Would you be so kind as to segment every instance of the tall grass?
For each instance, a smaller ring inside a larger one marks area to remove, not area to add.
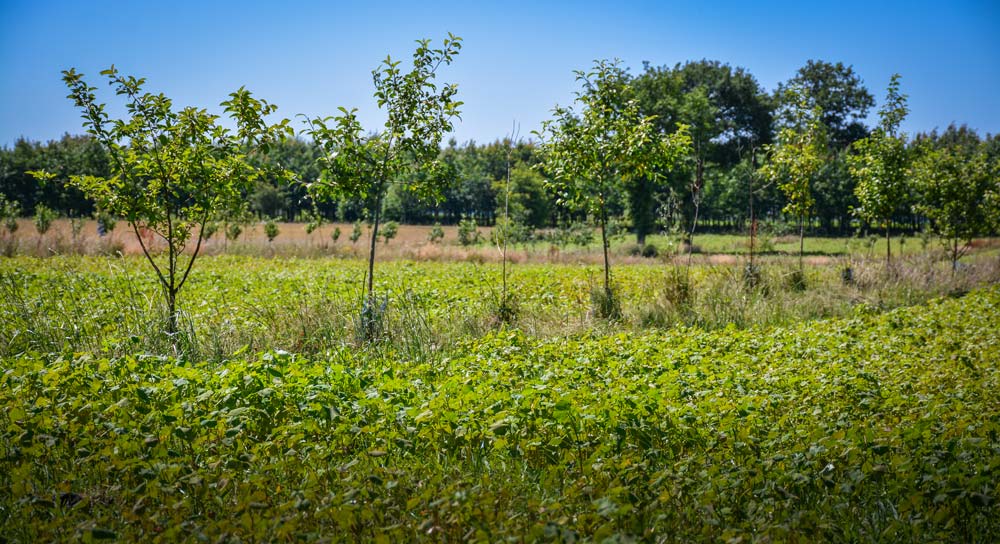
[[[133,355],[169,356],[183,360],[222,361],[241,354],[277,349],[336,361],[346,350],[376,358],[426,360],[498,328],[517,328],[534,337],[598,334],[680,326],[708,329],[782,326],[807,320],[849,315],[858,310],[875,311],[915,304],[944,295],[955,295],[1000,280],[1000,261],[992,257],[975,259],[954,274],[946,263],[914,258],[902,259],[889,274],[880,260],[853,260],[851,282],[845,282],[839,266],[807,266],[800,286],[794,268],[776,259],[762,259],[755,281],[748,281],[742,263],[691,266],[690,270],[669,264],[621,269],[623,283],[616,288],[622,318],[610,322],[591,314],[590,283],[575,267],[535,266],[516,270],[510,281],[514,313],[500,316],[493,265],[399,263],[388,269],[395,279],[377,289],[385,309],[379,315],[377,342],[360,342],[363,293],[360,282],[352,280],[352,263],[305,261],[287,263],[279,260],[238,257],[209,258],[209,265],[193,280],[197,286],[180,303],[179,331],[167,335],[166,316],[155,280],[136,259],[61,257],[38,262],[19,258],[0,265],[0,354],[95,352],[112,356]],[[423,281],[428,275],[451,278],[431,284]]]

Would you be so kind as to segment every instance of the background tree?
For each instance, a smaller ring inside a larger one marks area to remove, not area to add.
[[[264,121],[277,107],[252,97],[250,92],[242,88],[233,93],[222,105],[235,124],[235,131],[218,124],[218,116],[191,106],[175,112],[171,100],[162,94],[154,94],[143,91],[145,79],[122,75],[113,67],[102,72],[118,95],[124,97],[128,118],[111,120],[95,94],[96,88],[88,85],[81,74],[72,69],[63,72],[63,79],[70,91],[69,97],[83,113],[84,127],[110,156],[110,177],[72,175],[71,182],[97,203],[101,209],[128,221],[160,283],[167,303],[168,333],[177,331],[176,298],[187,280],[200,251],[206,221],[243,209],[244,196],[260,171],[248,165],[245,159],[248,153],[266,152],[275,142],[291,134],[287,119],[270,126]],[[149,230],[166,245],[165,256],[160,256],[144,242],[139,230]],[[196,245],[186,257],[185,252],[193,236]]]
[[[400,68],[400,62],[387,57],[373,75],[377,105],[385,110],[388,116],[382,132],[366,133],[357,118],[356,111],[339,108],[341,113],[335,117],[309,119],[306,132],[318,143],[323,153],[319,161],[323,173],[320,179],[307,185],[310,194],[318,200],[329,200],[344,197],[365,201],[372,223],[367,280],[366,308],[374,308],[373,278],[376,244],[383,202],[391,182],[406,184],[408,189],[427,199],[438,199],[452,178],[451,172],[438,158],[442,136],[452,130],[452,119],[458,115],[461,102],[456,100],[457,86],[453,84],[438,85],[435,80],[440,65],[449,65],[460,51],[461,39],[450,34],[440,49],[431,49],[429,40],[420,40],[414,53],[412,70],[404,73]],[[401,176],[419,169],[422,176]]]
[[[8,235],[12,235],[17,231],[19,226],[18,221],[22,213],[20,202],[7,200],[4,196],[0,195],[0,222],[2,222],[2,228],[6,231]]]
[[[930,220],[931,229],[942,238],[952,264],[952,270],[957,269],[958,260],[967,252],[972,238],[989,233],[993,212],[990,208],[992,197],[991,190],[996,188],[997,173],[995,165],[990,163],[985,144],[970,145],[946,144],[939,147],[925,145],[914,165],[914,179],[919,197],[917,209]]]
[[[579,112],[570,107],[555,107],[553,119],[544,122],[540,136],[546,171],[552,176],[550,182],[562,201],[574,208],[583,209],[594,216],[600,226],[604,263],[604,294],[609,302],[613,299],[608,251],[608,204],[614,194],[628,184],[670,168],[678,158],[690,150],[690,139],[684,126],[668,137],[658,133],[651,117],[642,115],[628,85],[628,75],[618,61],[597,61],[590,72],[576,71],[576,75],[583,88],[575,94]]]
[[[787,91],[794,88],[801,89],[810,109],[817,106],[822,110],[822,122],[828,130],[830,145],[835,150],[845,149],[853,142],[868,135],[863,121],[874,104],[874,98],[854,71],[852,66],[846,66],[840,62],[834,63],[818,60],[809,60],[789,81],[779,84],[774,94],[777,118],[781,126],[793,125],[797,123],[798,98],[794,98]]]
[[[56,213],[52,210],[43,204],[40,204],[35,207],[34,225],[39,235],[44,236],[49,230],[53,222],[56,218]]]
[[[104,149],[93,137],[66,134],[60,139],[42,143],[18,139],[11,150],[0,150],[0,193],[10,200],[19,202],[25,213],[34,214],[36,204],[43,204],[61,216],[80,217],[91,215],[95,204],[70,182],[70,177],[88,175],[105,177],[109,175],[109,159]],[[44,171],[50,174],[43,183],[29,173],[33,171]]]
[[[533,229],[544,228],[550,224],[552,213],[551,197],[546,191],[544,178],[538,171],[523,163],[519,163],[511,168],[509,186],[509,215],[512,222]],[[505,188],[504,182],[494,182],[494,191],[501,193]],[[502,216],[502,209],[498,208],[497,215]]]
[[[771,99],[751,74],[744,69],[716,61],[702,60],[678,64],[674,68],[645,66],[644,73],[634,79],[632,84],[642,114],[655,116],[656,127],[664,134],[672,134],[679,123],[690,125],[693,144],[691,160],[664,174],[671,191],[685,203],[680,209],[687,225],[693,225],[696,205],[700,215],[705,201],[709,174],[716,173],[715,180],[722,180],[743,158],[744,150],[771,143]],[[645,243],[645,233],[651,232],[658,184],[635,184],[636,191],[629,195],[630,211],[639,243]]]
[[[858,203],[856,214],[864,220],[884,227],[887,246],[886,251],[886,266],[891,266],[891,249],[890,238],[892,218],[899,207],[906,190],[906,179],[909,159],[906,147],[906,138],[898,130],[907,113],[906,96],[899,92],[899,74],[891,76],[885,103],[879,110],[880,122],[871,135],[855,142],[848,158],[849,171],[856,181],[855,193]]]
[[[761,169],[761,173],[764,178],[776,184],[786,196],[787,202],[783,211],[797,219],[800,241],[799,264],[800,274],[803,269],[804,241],[804,230],[805,220],[809,218],[815,203],[812,191],[812,186],[826,161],[827,153],[827,141],[826,128],[822,121],[822,112],[818,106],[812,106],[801,89],[793,88],[785,91],[789,94],[797,96],[799,105],[795,112],[794,122],[781,129],[778,135],[777,143],[766,147],[767,161]]]
[[[394,238],[398,234],[399,228],[399,224],[394,221],[389,221],[384,224],[382,231],[382,235],[385,244],[388,244],[390,240]]]

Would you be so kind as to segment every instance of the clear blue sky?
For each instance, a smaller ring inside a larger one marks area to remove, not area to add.
[[[903,127],[912,133],[963,122],[983,133],[1000,133],[1000,8],[998,0],[938,2],[837,1],[823,4],[801,0],[778,2],[461,2],[348,2],[80,1],[0,0],[0,146],[9,146],[20,136],[42,141],[81,131],[79,116],[66,96],[59,71],[72,66],[86,74],[108,103],[115,100],[97,73],[114,62],[124,73],[147,77],[149,90],[166,93],[179,105],[197,105],[215,110],[228,93],[242,85],[279,106],[281,116],[333,114],[338,106],[359,107],[368,126],[381,119],[371,98],[371,72],[386,55],[408,58],[416,38],[442,39],[449,31],[464,38],[464,47],[455,64],[444,72],[443,80],[460,84],[459,96],[466,104],[454,135],[459,140],[489,141],[508,133],[514,118],[522,124],[522,135],[537,127],[555,103],[570,103],[575,86],[571,70],[588,67],[593,59],[620,57],[637,74],[645,60],[658,65],[708,58],[747,68],[769,92],[812,58],[852,65],[879,102],[891,73],[899,72],[913,112]]]

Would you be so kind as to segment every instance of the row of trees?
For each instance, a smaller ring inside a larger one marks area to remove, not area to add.
[[[126,219],[142,243],[141,228],[159,235],[166,245],[165,256],[142,249],[166,293],[171,330],[176,330],[176,296],[186,282],[200,249],[206,224],[244,212],[248,198],[259,213],[280,211],[290,200],[308,204],[311,214],[367,217],[372,224],[363,325],[365,337],[381,322],[372,284],[379,226],[386,218],[406,221],[457,219],[468,215],[493,218],[502,186],[504,215],[532,229],[552,225],[557,218],[589,218],[601,228],[606,315],[614,315],[607,230],[614,216],[629,221],[640,243],[658,224],[693,236],[700,221],[717,207],[753,223],[762,215],[782,213],[797,220],[801,237],[818,210],[841,214],[832,220],[843,230],[853,214],[867,224],[885,227],[887,237],[898,214],[918,212],[942,233],[960,240],[996,227],[997,140],[954,128],[908,141],[897,129],[907,112],[897,77],[892,79],[880,123],[870,134],[860,121],[874,101],[849,67],[812,61],[774,96],[766,95],[748,72],[708,60],[669,68],[646,68],[644,74],[633,78],[617,61],[597,61],[592,70],[576,72],[581,88],[572,107],[555,107],[552,119],[536,132],[537,144],[440,145],[463,104],[456,99],[457,85],[436,82],[439,69],[452,63],[461,49],[461,39],[449,35],[441,48],[419,40],[410,69],[388,57],[372,74],[378,104],[388,119],[377,132],[361,126],[355,111],[341,107],[335,116],[308,118],[303,132],[310,143],[296,139],[287,119],[271,124],[266,118],[277,109],[240,88],[221,104],[236,128],[224,128],[216,116],[194,107],[175,110],[169,97],[144,91],[145,80],[122,75],[113,67],[103,72],[116,94],[124,98],[128,117],[111,120],[95,90],[74,70],[63,72],[72,100],[82,111],[89,138],[64,138],[62,148],[89,149],[91,153],[51,153],[59,145],[35,146],[20,141],[13,151],[42,157],[86,157],[74,170],[62,161],[14,174],[31,176],[3,188],[25,210],[74,190],[88,202],[75,210],[81,214],[93,210]],[[818,195],[846,206],[821,206]],[[945,221],[963,225],[944,231]]]
[[[812,60],[773,93],[766,93],[748,71],[715,61],[696,61],[669,67],[646,66],[639,76],[625,75],[641,115],[649,117],[660,133],[671,135],[679,125],[686,125],[692,144],[690,154],[675,164],[659,184],[636,181],[625,191],[608,195],[608,216],[629,223],[641,244],[648,233],[664,230],[689,233],[693,227],[743,231],[749,224],[748,176],[762,164],[764,147],[774,142],[782,130],[796,124],[802,100],[810,111],[817,106],[826,132],[822,166],[809,185],[814,202],[802,223],[806,231],[845,235],[870,225],[851,212],[860,206],[848,161],[852,144],[870,134],[863,121],[875,100],[849,66]],[[0,149],[0,195],[19,203],[23,213],[31,215],[39,203],[65,216],[89,216],[95,212],[94,203],[68,181],[71,175],[109,176],[111,162],[104,148],[91,136],[69,136],[44,144],[20,140],[10,148]],[[438,201],[425,199],[398,183],[390,183],[381,208],[384,218],[410,224],[455,223],[470,217],[482,225],[494,224],[502,205],[508,143],[501,140],[486,144],[451,142],[441,150],[440,159],[455,176]],[[561,204],[557,193],[545,187],[546,171],[535,168],[542,161],[537,142],[514,142],[511,165],[510,213],[516,223],[532,230],[585,219],[584,213]],[[327,220],[353,221],[365,218],[365,202],[347,197],[313,200],[304,185],[284,183],[284,178],[264,174],[245,189],[243,197],[258,216],[304,221],[314,211]],[[275,142],[266,156],[250,158],[257,165],[279,165],[303,181],[320,179],[321,144],[306,137]],[[917,153],[919,148],[960,145],[968,156],[984,145],[991,160],[1000,150],[1000,136],[983,138],[965,127],[950,126],[943,132],[918,135],[904,142],[908,152]],[[759,184],[752,196],[755,217],[779,223],[785,220],[797,226],[797,215],[782,213],[789,201],[777,184]],[[910,190],[897,198],[889,223],[896,229],[913,231],[927,223]],[[49,183],[41,184],[26,172],[43,169],[56,175]],[[882,229],[882,220],[870,226]]]

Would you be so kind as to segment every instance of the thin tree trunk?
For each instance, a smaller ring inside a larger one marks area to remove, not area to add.
[[[891,265],[891,251],[890,230],[890,226],[887,220],[886,227],[886,231],[887,251],[886,255],[887,259],[887,270]]]
[[[750,273],[754,275],[755,271],[754,265],[756,234],[756,223],[754,217],[753,184],[753,176],[751,173],[748,177],[748,190],[749,212],[750,229],[749,252],[749,257]],[[755,168],[755,155],[752,155],[751,162],[751,166]]]
[[[166,294],[168,309],[168,333],[172,335],[176,333],[178,329],[177,323],[176,304],[176,292],[172,289],[168,289]]]
[[[606,233],[606,224],[607,220],[606,211],[602,205],[601,224],[601,231],[603,252],[604,264],[604,285],[606,294],[610,297],[611,295],[610,278],[610,268],[608,248],[608,241]]]
[[[804,222],[802,217],[799,218],[800,236],[800,243],[799,264],[799,268],[801,274],[804,270],[803,262],[804,248]]]
[[[958,253],[958,239],[954,237],[953,241],[952,256],[952,274],[953,276],[957,269]]]
[[[370,243],[369,264],[368,268],[367,297],[369,303],[374,305],[373,290],[373,276],[377,237],[380,218],[381,204],[382,198],[380,189],[379,195],[376,199],[374,213],[374,220]]]

